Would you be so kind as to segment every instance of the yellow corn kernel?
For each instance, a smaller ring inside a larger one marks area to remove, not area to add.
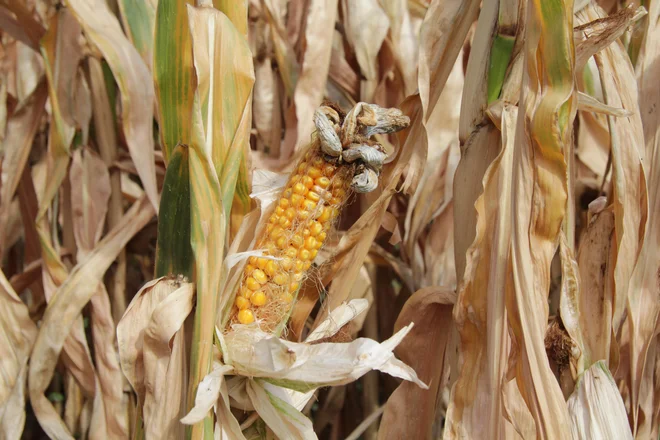
[[[291,259],[289,258],[284,258],[279,262],[280,264],[281,268],[287,271],[291,269],[293,265],[293,263]]]
[[[332,197],[330,200],[330,204],[336,206],[338,206],[342,204],[342,199],[341,199],[337,197]]]
[[[276,239],[284,233],[284,230],[279,226],[275,226],[271,232],[270,235],[271,238]]]
[[[248,260],[249,264],[256,266],[258,263],[258,257],[254,256],[250,256]]]
[[[246,298],[241,296],[237,296],[235,302],[236,305],[239,310],[243,310],[248,308],[250,304],[250,300]]]
[[[292,190],[290,189],[285,189],[287,190],[283,191],[282,196],[283,199],[287,199],[287,200],[291,198],[292,194]]]
[[[300,260],[296,260],[294,264],[294,270],[297,272],[302,272],[304,266],[304,262]]]
[[[291,239],[291,243],[294,247],[299,248],[304,245],[304,240],[302,236],[298,234],[295,234]]]
[[[269,235],[272,231],[274,229],[275,225],[274,223],[269,223],[267,224],[266,233]]]
[[[323,230],[323,225],[316,221],[312,221],[309,227],[310,233],[312,236],[316,236],[320,234]]]
[[[288,208],[290,203],[288,199],[284,198],[280,198],[279,202],[279,206],[284,209],[286,209]]]
[[[306,228],[304,228],[302,233],[303,237],[309,237],[310,235],[310,230]]]
[[[284,216],[282,216],[281,218],[280,216],[279,222],[278,222],[281,227],[285,229],[289,228],[292,225],[291,220]]]
[[[276,214],[272,214],[269,218],[269,223],[277,223],[278,219],[278,218]]]
[[[283,207],[277,206],[275,210],[275,213],[278,217],[283,215],[285,211]]]
[[[252,277],[248,277],[246,280],[245,284],[247,288],[253,291],[259,290],[258,289],[262,286]]]
[[[315,179],[322,176],[322,170],[315,166],[311,166],[307,171],[307,175],[313,179]]]
[[[315,182],[318,186],[325,189],[326,188],[330,185],[330,181],[327,177],[323,176],[316,179]]]
[[[311,267],[312,263],[312,261],[306,261],[304,264],[304,270],[306,271]]]
[[[315,238],[310,236],[305,239],[304,247],[309,250],[311,251],[311,250],[315,249],[316,244],[316,240]]]
[[[268,262],[269,260],[265,258],[258,258],[257,262],[257,266],[258,268],[263,270]]]
[[[287,292],[284,292],[280,297],[280,298],[283,302],[290,303],[293,301],[293,295]]]
[[[298,250],[297,249],[293,247],[289,247],[285,252],[285,255],[290,258],[293,259],[297,257]]]
[[[305,200],[303,203],[303,208],[308,211],[312,211],[316,208],[317,204],[316,202],[309,200]]]
[[[299,258],[304,261],[307,260],[309,260],[310,256],[310,251],[304,248],[299,251]],[[303,269],[304,271],[304,268]]]
[[[298,208],[301,206],[302,206],[303,201],[305,200],[303,196],[299,194],[293,194],[291,197],[291,205],[292,203],[293,207]]]
[[[315,157],[312,162],[312,164],[316,167],[320,169],[325,165],[325,162],[322,157]]]
[[[301,182],[307,189],[311,189],[314,184],[314,179],[308,175],[306,175],[302,177]]]
[[[255,280],[261,284],[267,283],[268,279],[268,278],[265,273],[261,270],[260,269],[256,269],[252,274],[252,276]]]
[[[304,196],[308,191],[308,188],[302,183],[298,182],[300,183],[296,183],[293,187],[293,191],[296,195],[297,194]]]
[[[308,164],[305,162],[301,162],[299,166],[298,167],[298,172],[304,172]]]
[[[345,197],[346,195],[346,191],[345,189],[341,187],[336,187],[338,188],[333,188],[332,192],[334,197],[340,198],[341,199]]]
[[[284,285],[288,283],[289,279],[288,275],[285,273],[277,273],[273,278],[273,282],[274,282],[278,285]]]
[[[281,249],[283,249],[288,246],[288,241],[285,236],[280,236],[276,241],[276,246]]]
[[[329,207],[325,207],[318,213],[317,220],[318,221],[322,223],[326,222],[331,218],[332,212],[330,208]],[[278,227],[274,228],[277,229],[277,228]]]
[[[245,273],[250,274],[257,268],[251,264],[247,264],[245,267]]]
[[[321,247],[322,243],[325,241],[327,234],[326,232],[322,232],[316,237],[317,241],[317,249]]]
[[[323,170],[323,172],[325,175],[326,176],[331,176],[335,173],[336,169],[334,166],[330,165],[326,165]]]
[[[309,191],[306,196],[307,199],[312,201],[314,202],[318,202],[320,199],[320,195],[317,193],[313,191]]]
[[[294,282],[289,285],[289,291],[290,293],[294,293],[299,289],[300,285],[300,283],[298,282]]]
[[[239,295],[245,298],[249,299],[252,295],[254,292],[246,287],[242,287],[240,290]]]
[[[298,213],[298,218],[303,221],[308,219],[310,216],[310,211],[304,210],[300,210]]]
[[[250,301],[253,305],[258,306],[262,306],[266,304],[267,300],[267,298],[264,292],[260,291],[257,291],[250,299]]]
[[[254,320],[254,316],[252,312],[248,309],[243,309],[245,310],[240,310],[238,314],[238,319],[241,324],[250,324],[255,321]]]
[[[264,270],[267,275],[271,277],[274,276],[277,271],[277,267],[276,263],[272,260],[268,260],[265,266]]]
[[[316,257],[318,253],[318,249],[315,249],[310,251],[310,260],[313,261]]]
[[[291,207],[289,209],[288,207],[285,213],[286,219],[287,217],[290,221],[291,220],[295,219],[296,215],[296,209],[295,209]]]
[[[296,282],[300,282],[304,276],[302,272],[298,272],[298,273],[293,274],[292,279]]]

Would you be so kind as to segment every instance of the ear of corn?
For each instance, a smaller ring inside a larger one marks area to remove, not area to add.
[[[257,320],[263,330],[272,331],[288,313],[304,278],[319,250],[323,245],[333,223],[350,193],[350,186],[356,167],[352,164],[340,163],[338,159],[330,158],[321,152],[318,140],[314,140],[305,155],[297,165],[268,218],[268,223],[257,240],[256,247],[264,250],[264,257],[251,257],[245,267],[234,303],[231,323],[250,324]]]

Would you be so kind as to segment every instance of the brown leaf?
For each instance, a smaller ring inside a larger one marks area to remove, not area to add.
[[[455,291],[452,289],[429,287],[418,291],[409,298],[398,317],[394,330],[396,332],[411,322],[415,324],[411,332],[397,349],[396,353],[400,360],[413,368],[423,382],[430,384],[430,390],[423,390],[411,382],[404,381],[389,398],[379,429],[379,438],[384,439],[396,438],[423,439],[431,438],[431,431],[435,419],[436,405],[439,393],[443,390],[446,384],[443,380],[446,365],[446,351],[450,330],[453,325],[452,318],[452,307],[455,300]]]

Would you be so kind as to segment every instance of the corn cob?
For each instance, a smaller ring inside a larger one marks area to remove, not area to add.
[[[353,130],[348,135],[342,132],[351,113],[341,122],[339,113],[329,107],[322,107],[323,113],[318,112],[315,116],[317,132],[307,152],[294,169],[288,182],[268,217],[268,222],[256,243],[256,248],[264,250],[264,257],[250,257],[244,269],[232,311],[230,323],[250,324],[257,321],[264,331],[273,331],[288,313],[305,276],[327,236],[342,207],[350,196],[352,187],[361,192],[363,187],[374,188],[373,179],[382,164],[383,154],[377,151],[378,145],[367,146],[375,154],[365,154],[357,152],[347,154],[354,139],[365,140],[357,130],[364,129],[364,124],[353,121]],[[379,132],[392,132],[391,123]],[[401,124],[401,117],[407,123],[397,110],[397,123]],[[369,185],[363,185],[366,178],[372,179]],[[356,149],[364,149],[366,145],[355,145]],[[338,133],[343,134],[340,141]],[[360,113],[362,107],[356,107]]]

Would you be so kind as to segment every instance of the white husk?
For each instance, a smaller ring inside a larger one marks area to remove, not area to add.
[[[624,440],[633,438],[623,401],[615,383],[604,361],[598,361],[585,371],[578,381],[575,390],[569,398],[567,403],[571,420],[572,439],[617,439]]]

